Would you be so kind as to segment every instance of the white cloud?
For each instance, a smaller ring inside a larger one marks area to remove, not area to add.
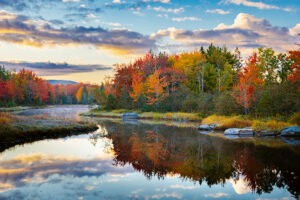
[[[204,197],[210,197],[214,198],[227,197],[230,195],[226,193],[218,192],[220,193],[214,193],[204,194]]]
[[[162,3],[167,4],[171,2],[170,0],[143,0],[143,2],[158,2]]]
[[[205,11],[208,13],[219,14],[224,15],[232,13],[229,11],[225,11],[221,9],[217,9],[209,10],[209,9]]]
[[[96,16],[95,15],[91,13],[92,14],[87,14],[86,17],[89,18],[96,18]]]
[[[228,4],[243,5],[249,7],[255,7],[259,9],[266,9],[283,10],[289,12],[293,11],[293,9],[287,8],[281,8],[275,5],[268,4],[261,2],[256,2],[245,0],[223,0],[219,3]]]
[[[144,16],[145,14],[139,11],[133,11],[133,14],[140,16]]]
[[[201,19],[200,18],[192,17],[183,17],[181,18],[172,18],[172,20],[177,22],[192,21],[201,21]]]
[[[62,0],[62,2],[80,2],[80,0]]]
[[[147,9],[151,9],[158,12],[165,12],[177,14],[179,13],[183,13],[185,11],[183,7],[171,9],[172,8],[168,8],[168,9],[161,6],[157,7],[155,7],[147,6]]]
[[[175,189],[176,189],[191,190],[199,188],[199,186],[194,185],[190,185],[188,186],[176,184],[177,185],[171,185],[170,188]]]
[[[204,45],[212,43],[219,45],[225,45],[230,48],[234,48],[238,46],[241,50],[250,51],[260,46],[273,47],[275,51],[284,52],[287,50],[295,49],[297,41],[299,36],[295,35],[296,32],[300,30],[299,25],[298,25],[291,29],[284,27],[279,27],[271,25],[269,21],[244,13],[239,13],[231,25],[220,24],[216,27],[212,29],[204,29],[188,30],[172,28],[161,30],[151,35],[152,40],[153,39],[169,38],[175,45],[192,48],[199,47],[199,45]],[[166,48],[165,46],[160,48]]]
[[[182,199],[182,194],[179,194],[174,192],[172,193],[168,193],[158,194],[152,195],[152,199],[160,199],[165,198]]]

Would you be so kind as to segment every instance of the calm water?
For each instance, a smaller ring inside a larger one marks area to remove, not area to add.
[[[300,190],[300,146],[287,144],[297,144],[297,142],[287,139],[275,138],[253,139],[227,139],[221,133],[209,134],[200,134],[196,129],[185,124],[165,125],[152,122],[124,123],[122,121],[97,119],[100,128],[96,132],[73,137],[51,140],[44,140],[7,149],[0,154],[0,199],[26,199],[30,200],[41,199],[57,200],[108,199],[261,199],[278,199],[283,200],[299,198]],[[77,107],[67,110],[69,116],[78,114]],[[52,114],[56,111],[61,112],[62,107],[50,109]]]

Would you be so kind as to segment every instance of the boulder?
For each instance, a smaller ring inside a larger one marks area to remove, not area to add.
[[[247,127],[247,128],[240,129],[239,131],[239,135],[254,135],[254,130],[250,128]]]
[[[137,113],[125,113],[122,115],[122,119],[138,119],[139,117]]]
[[[293,127],[287,127],[282,130],[280,135],[283,136],[300,136],[300,127],[295,126]]]
[[[239,133],[240,129],[238,128],[229,128],[231,129],[226,129],[224,133],[226,135],[239,135]]]
[[[276,132],[268,131],[257,131],[256,133],[255,131],[255,136],[261,137],[270,136],[276,136],[280,133]]]
[[[226,135],[242,135],[240,136],[249,135],[254,135],[254,130],[247,127],[242,129],[238,128],[234,128],[226,129],[224,133]]]
[[[209,125],[207,124],[202,124],[204,125],[200,125],[198,128],[198,130],[211,130],[216,127],[216,124]]]

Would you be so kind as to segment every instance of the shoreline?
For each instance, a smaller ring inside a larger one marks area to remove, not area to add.
[[[270,132],[274,135],[278,135],[283,128],[293,126],[297,126],[297,124],[293,124],[285,121],[282,121],[270,118],[264,119],[253,119],[249,117],[245,116],[223,116],[214,114],[207,117],[201,117],[199,113],[180,113],[176,112],[172,113],[147,112],[141,112],[126,110],[99,111],[92,111],[92,110],[88,112],[79,114],[82,116],[89,117],[109,118],[113,118],[122,119],[123,113],[132,112],[137,112],[138,116],[137,120],[157,120],[161,121],[192,122],[196,122],[200,124],[198,125],[205,124],[217,124],[212,130],[224,131],[224,130],[232,128],[243,128],[248,127],[252,128],[255,132],[259,133],[264,132]]]

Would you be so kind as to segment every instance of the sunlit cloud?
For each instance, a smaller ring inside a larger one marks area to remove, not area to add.
[[[102,70],[111,70],[112,68],[113,67],[102,65],[79,65],[64,63],[41,62],[34,62],[36,63],[28,62],[14,62],[0,61],[0,65],[4,65],[7,69],[13,70],[17,70],[18,71],[24,68],[35,72],[39,75],[42,76],[49,76],[64,75],[74,73],[90,72]]]
[[[151,38],[157,40],[165,38],[168,38],[173,41],[175,46],[182,47],[186,46],[190,48],[197,47],[202,44],[208,44],[213,43],[219,45],[225,45],[228,47],[233,48],[237,47],[248,50],[261,46],[268,47],[273,47],[276,51],[285,52],[286,50],[295,49],[298,38],[290,32],[296,32],[298,28],[298,24],[295,28],[290,29],[285,27],[279,27],[271,25],[269,21],[261,18],[256,18],[255,16],[244,13],[239,13],[236,17],[232,25],[226,25],[222,23],[212,29],[187,30],[174,28],[170,28],[163,30],[161,30],[151,35]],[[165,47],[169,49],[169,46]]]
[[[2,11],[0,14],[0,41],[4,41],[17,44],[37,47],[63,45],[91,45],[96,47],[110,50],[114,53],[121,54],[130,54],[143,53],[151,48],[155,48],[155,41],[139,33],[125,29],[113,29],[109,30],[98,27],[85,27],[81,26],[61,28],[54,28],[48,23],[44,21],[36,21],[25,18],[25,17]]]

